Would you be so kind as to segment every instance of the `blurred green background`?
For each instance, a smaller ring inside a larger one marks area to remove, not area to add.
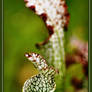
[[[40,53],[40,52],[35,46],[36,43],[43,41],[48,37],[48,31],[45,26],[45,25],[41,19],[31,11],[27,8],[26,8],[23,0],[4,0],[4,91],[7,92],[21,92],[22,86],[26,79],[38,72],[33,66],[31,62],[27,62],[26,58],[24,56],[25,53],[28,52],[35,52]],[[75,37],[85,42],[88,42],[88,0],[66,0],[68,7],[68,8],[70,15],[70,21],[69,25],[68,30],[69,31],[65,32],[65,48],[66,54],[68,53],[72,53],[73,51],[70,47],[70,39],[73,37]],[[77,71],[81,71],[81,65],[79,64],[77,64],[67,69],[66,88],[66,92],[75,92],[73,87],[71,86],[70,81],[70,75],[69,75],[72,70],[72,69],[79,73],[79,75],[83,77],[84,76],[82,72],[81,73]]]

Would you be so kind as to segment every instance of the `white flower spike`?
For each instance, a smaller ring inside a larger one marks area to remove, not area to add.
[[[62,79],[64,78],[65,70],[65,66],[64,61],[65,61],[64,44],[64,30],[67,29],[68,24],[69,22],[70,16],[68,12],[67,6],[65,0],[24,0],[26,4],[26,8],[27,7],[35,12],[35,14],[36,14],[42,18],[49,32],[49,34],[50,36],[43,42],[37,44],[36,46],[41,47],[42,45],[41,51],[42,49],[42,53],[41,54],[45,57],[48,62],[49,65],[53,65],[55,68],[59,70],[59,74],[56,78],[58,79],[56,82],[57,85],[62,85],[63,85]],[[37,68],[40,70],[42,69],[43,71],[43,68],[41,67]],[[60,88],[58,88],[60,86],[57,86],[57,89],[55,90],[60,90]],[[62,86],[61,89],[61,90],[62,90]]]

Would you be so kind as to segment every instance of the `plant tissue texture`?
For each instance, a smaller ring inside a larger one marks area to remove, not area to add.
[[[43,58],[43,57],[38,54],[34,53],[29,53],[25,55],[28,59],[28,60],[32,61],[32,62],[39,71],[40,73],[36,75],[35,75],[29,79],[25,82],[23,88],[23,92],[54,92],[54,91],[56,87],[55,80],[54,82],[55,69],[53,67],[49,67],[46,63],[46,62]]]

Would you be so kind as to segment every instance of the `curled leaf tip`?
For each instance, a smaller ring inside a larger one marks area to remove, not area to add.
[[[29,60],[34,64],[39,71],[40,73],[36,75],[35,75],[27,80],[24,84],[23,87],[23,92],[54,92],[56,88],[55,79],[54,81],[54,76],[56,72],[54,68],[47,65],[46,61],[44,60],[46,59],[42,59],[44,58],[40,55],[35,53],[26,53],[25,55],[28,59]]]

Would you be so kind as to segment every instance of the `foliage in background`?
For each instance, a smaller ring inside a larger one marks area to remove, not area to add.
[[[26,9],[24,4],[23,0],[4,0],[4,91],[7,92],[11,92],[13,89],[13,92],[21,92],[21,89],[25,80],[29,78],[31,76],[38,73],[30,62],[24,62],[24,60],[27,61],[24,56],[23,56],[25,52],[30,52],[30,51],[39,53],[39,51],[40,50],[36,49],[35,44],[38,42],[44,41],[48,36],[48,32],[44,24],[41,19],[32,12],[30,10]],[[69,7],[68,10],[69,8],[70,17],[71,15],[69,27],[67,32],[65,32],[65,36],[66,40],[65,46],[66,52],[71,53],[73,52],[69,46],[70,39],[72,36],[76,36],[77,37],[83,41],[88,41],[88,1],[86,0],[67,0],[67,3]],[[70,80],[71,80],[69,76],[70,76],[70,71],[67,71],[66,86],[66,92],[67,92],[67,90],[71,92],[75,92],[74,89],[74,88],[71,84]],[[80,68],[72,68],[76,71],[80,71],[81,66],[79,65]],[[70,69],[71,70],[72,70],[71,66]],[[87,85],[87,82],[86,83]]]

